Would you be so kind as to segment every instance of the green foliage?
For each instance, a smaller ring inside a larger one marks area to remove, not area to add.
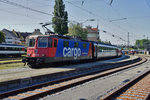
[[[54,22],[53,26],[54,30],[55,33],[62,34],[63,35],[68,33],[68,14],[66,10],[65,12],[65,5],[63,4],[63,0],[55,0],[54,12],[52,13],[54,13],[54,17],[52,19],[53,24]]]
[[[149,47],[150,45],[150,40],[144,39],[140,40],[136,40],[135,46],[140,49],[145,49]]]
[[[5,35],[1,30],[0,33],[0,43],[5,42]]]
[[[98,40],[98,42],[107,44],[111,44],[111,42],[110,41],[106,41]]]
[[[73,36],[80,37],[83,39],[87,39],[87,34],[88,34],[87,30],[82,28],[81,24],[78,23],[76,24],[71,23],[69,26],[69,35]]]

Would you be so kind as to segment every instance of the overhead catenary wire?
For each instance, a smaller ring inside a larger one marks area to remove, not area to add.
[[[92,16],[96,16],[109,23],[110,23],[109,20],[107,20],[101,16],[98,15],[86,9],[74,4],[75,3],[73,3],[69,1],[63,0],[66,2],[84,11],[88,13],[94,15]],[[129,31],[125,29],[120,26],[116,25],[118,24],[112,23],[114,25],[120,30],[122,30],[127,32]],[[114,35],[114,38],[122,39],[120,36]],[[101,22],[101,23],[109,28],[112,28],[107,25]],[[119,14],[119,13],[120,12],[116,13]],[[121,31],[120,33],[122,33]],[[124,39],[123,41],[125,41]],[[121,17],[121,14],[120,15]],[[114,30],[114,29],[113,28],[113,30]],[[123,35],[123,37],[124,37],[124,36]],[[126,37],[126,36],[125,35],[125,37]]]
[[[22,14],[18,13],[6,10],[7,9],[0,9],[1,12],[7,12],[8,13],[17,15],[27,17],[33,19],[43,20],[43,19],[31,16],[27,15],[29,16]]]
[[[105,1],[105,0],[102,1],[104,2],[110,7],[118,14],[118,16],[122,17],[120,19],[124,19],[125,18],[126,20],[125,21],[128,24],[128,26],[132,27],[132,29],[136,30],[136,28],[134,26],[131,25],[132,24],[127,21],[128,19],[130,19],[130,17],[123,17],[122,14],[116,8],[109,4],[108,2]],[[126,29],[117,24],[116,24],[113,23],[114,25],[123,30],[126,31],[126,34],[129,31]],[[134,35],[138,35],[135,33],[134,32],[129,32],[132,33],[132,36],[134,37]],[[141,18],[141,17],[136,17],[136,18]],[[144,18],[145,16],[143,16]],[[146,16],[146,17],[148,17]],[[132,17],[131,18],[132,18]]]
[[[78,7],[80,7],[81,9],[84,9],[85,11],[93,15],[95,15],[95,13],[90,11],[82,7],[77,5]],[[115,25],[116,23],[112,23],[113,24],[119,29],[121,29],[127,32],[127,30],[124,30],[124,27],[121,28],[122,27],[117,24],[117,25]],[[102,17],[102,16],[99,16],[99,15],[97,17],[100,17],[102,20],[104,20],[108,22],[110,21],[105,19],[105,18]],[[81,1],[84,1],[84,3],[86,3],[88,0],[77,0],[80,1],[80,4],[81,4]],[[6,1],[9,1],[10,2],[11,1],[12,2],[11,0],[0,0],[0,2],[5,1],[6,2]],[[105,23],[106,27],[108,27],[109,25],[107,25],[107,23]],[[50,16],[54,16],[53,14],[47,13],[50,14]],[[27,9],[28,11],[29,9],[26,8],[29,8],[29,7],[25,8],[24,9]],[[21,6],[16,6],[16,7],[21,7],[22,8]],[[45,1],[48,1],[48,0],[45,0]],[[37,12],[37,13],[40,13],[40,12]],[[73,17],[76,18],[76,17],[72,16]],[[84,6],[85,4],[82,5]],[[65,2],[66,0],[64,0]],[[34,12],[36,12],[35,10]],[[47,15],[46,13],[45,15]],[[110,26],[109,29],[110,27],[113,28]],[[8,3],[5,3],[8,4]],[[73,4],[76,5],[76,4]],[[33,8],[30,8],[33,9]],[[33,11],[33,10],[30,10]],[[70,0],[69,1],[70,2]],[[92,1],[93,2],[93,0]],[[19,4],[19,5],[21,5]],[[89,0],[90,1],[90,0]],[[72,2],[71,2],[72,3]],[[114,2],[113,2],[114,3]],[[14,6],[15,6],[15,5]],[[23,6],[23,5],[22,6]],[[24,6],[25,7],[25,6]],[[41,14],[42,14],[42,13]],[[96,14],[97,15],[97,14]],[[70,16],[71,16],[71,15]],[[28,16],[27,17],[28,17]],[[60,18],[60,17],[59,17]],[[132,32],[133,33],[133,32]]]
[[[8,0],[0,0],[0,2],[1,2],[11,5],[18,7],[20,7],[24,9],[25,9],[39,13],[44,14],[49,16],[53,16],[54,18],[54,15],[49,13],[48,13],[38,10],[28,7],[22,5]],[[62,20],[64,20],[64,18],[59,17],[55,17]]]
[[[123,41],[127,41],[122,38],[112,33],[105,30],[101,30],[101,31],[110,35],[113,37],[115,37]]]
[[[146,0],[147,5],[150,7],[150,5],[148,1],[149,0]]]
[[[17,3],[11,1],[5,0],[0,0],[0,2],[1,2],[11,5],[19,7],[30,10],[36,12],[47,15],[53,16],[53,15],[42,11],[31,8],[27,7]]]
[[[51,16],[55,16],[52,14],[51,14],[41,11],[28,7],[25,6],[11,1],[7,0],[0,0],[0,2],[4,3],[18,7],[22,7],[21,8],[29,10],[35,12],[47,15]],[[2,9],[1,11],[14,14],[16,15],[28,17],[34,19],[38,19],[43,20],[43,19],[32,17],[28,15],[25,15],[17,13],[11,11],[5,10],[7,9]],[[64,18],[59,17],[55,17],[61,20],[64,20]],[[67,20],[69,21],[67,22],[77,22],[75,21]],[[47,22],[49,22],[48,20]],[[38,22],[37,24],[39,24]],[[3,25],[4,25],[4,24],[3,23]],[[14,23],[14,25],[15,25],[15,24]]]
[[[75,3],[69,2],[71,1],[63,0],[66,2],[84,11],[94,16],[98,17],[102,20],[106,21],[106,22],[110,23],[109,20],[106,19],[101,16],[94,13],[84,8],[74,4]],[[124,29],[119,26],[119,27],[117,26],[119,25],[117,25],[113,23],[111,24],[113,24],[117,27],[118,27],[118,29],[121,29],[127,32],[128,31]],[[101,22],[102,24],[110,28],[112,28],[107,25]]]

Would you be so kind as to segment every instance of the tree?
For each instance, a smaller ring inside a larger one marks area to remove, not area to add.
[[[52,20],[54,31],[55,33],[62,34],[63,35],[68,33],[68,14],[66,10],[65,12],[65,5],[63,4],[63,0],[55,0],[54,13],[53,11],[54,15],[54,18],[53,16]]]
[[[78,23],[76,24],[71,23],[69,27],[69,34],[72,36],[81,37],[83,39],[87,39],[87,34],[88,34],[87,30],[82,28],[82,25]]]
[[[98,42],[108,44],[110,44],[111,46],[111,42],[109,41],[103,41],[99,39]]]
[[[143,49],[145,49],[149,47],[150,41],[150,40],[144,39],[140,40],[136,40],[135,46],[138,48]]]
[[[5,42],[5,35],[1,30],[0,33],[0,43]]]

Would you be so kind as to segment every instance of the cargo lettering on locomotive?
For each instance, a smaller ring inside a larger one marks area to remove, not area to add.
[[[78,56],[81,56],[81,49],[79,48],[68,48],[64,47],[63,50],[63,56],[65,57],[69,57],[74,56],[74,59],[77,59]]]

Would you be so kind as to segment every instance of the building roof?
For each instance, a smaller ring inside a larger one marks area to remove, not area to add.
[[[98,29],[96,28],[87,28],[88,33],[98,33]]]
[[[92,28],[91,30],[98,32],[98,28]]]
[[[4,32],[6,36],[16,37],[17,38],[16,34],[15,36],[13,32],[14,31],[10,31],[6,29],[3,29],[2,32]]]
[[[34,35],[43,35],[40,31],[40,29],[35,29],[33,33],[31,34]]]
[[[25,40],[27,36],[32,35],[32,33],[26,32],[15,32],[18,34],[18,38],[21,38],[19,39],[24,41]]]
[[[92,28],[92,26],[85,26],[87,27],[83,29],[85,29],[89,32],[87,33],[99,33],[99,32],[98,28]]]

